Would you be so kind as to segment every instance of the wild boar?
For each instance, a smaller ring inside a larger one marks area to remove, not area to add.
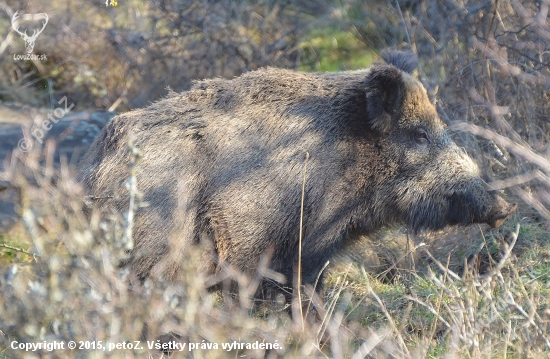
[[[147,107],[117,116],[104,129],[80,164],[79,178],[89,194],[106,198],[101,205],[124,211],[128,209],[127,181],[130,154],[127,141],[131,138],[143,155],[135,168],[138,187],[149,206],[137,210],[133,236],[135,243],[129,263],[133,272],[142,280],[150,276],[174,277],[192,245],[211,242],[211,250],[205,252],[203,270],[214,273],[227,263],[247,273],[254,273],[264,252],[271,252],[270,269],[285,274],[289,288],[298,263],[302,186],[305,172],[301,274],[303,284],[313,284],[325,264],[342,246],[362,234],[368,234],[388,225],[403,224],[416,231],[441,229],[446,226],[482,223],[497,226],[517,208],[488,190],[478,167],[466,153],[453,142],[421,83],[412,74],[416,59],[408,53],[387,52],[386,63],[361,70],[332,73],[306,73],[274,68],[264,68],[233,79],[212,79],[196,82],[189,91],[171,95]]]

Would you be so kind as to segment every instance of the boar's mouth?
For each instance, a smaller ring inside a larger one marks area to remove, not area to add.
[[[504,205],[496,210],[487,222],[492,228],[496,228],[500,226],[505,220],[508,216],[515,212],[517,208],[517,204],[515,203],[510,204],[506,202],[503,199],[502,202],[504,202]]]
[[[460,224],[487,223],[493,228],[499,227],[505,220],[509,216],[515,212],[517,208],[517,203],[510,204],[497,195],[488,194],[490,199],[481,200],[473,196],[464,194],[458,195],[455,194],[450,197],[450,203],[448,217],[450,224]]]
[[[404,222],[416,233],[426,230],[439,230],[450,225],[470,225],[476,223],[486,223],[495,228],[500,226],[505,220],[509,216],[515,212],[517,208],[517,204],[507,202],[499,196],[486,191],[480,193],[462,192],[456,192],[447,197],[442,201],[424,201],[412,204],[409,209],[404,218]]]

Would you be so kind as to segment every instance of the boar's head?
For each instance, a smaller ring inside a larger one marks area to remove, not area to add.
[[[367,120],[378,142],[380,159],[385,167],[380,178],[375,200],[384,204],[387,213],[397,221],[404,222],[415,231],[426,229],[440,229],[447,225],[465,225],[475,223],[486,223],[496,228],[511,214],[516,210],[517,205],[508,203],[498,195],[489,191],[482,177],[478,166],[462,148],[458,147],[449,135],[434,106],[429,99],[425,87],[409,73],[414,69],[413,61],[407,53],[394,53],[385,60],[390,64],[374,67],[365,80],[367,108]]]

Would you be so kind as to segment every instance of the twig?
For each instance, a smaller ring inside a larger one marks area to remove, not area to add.
[[[520,226],[519,222],[516,225],[515,231],[511,233],[512,238],[512,242],[508,246],[505,251],[502,258],[496,266],[492,270],[487,273],[479,275],[474,278],[478,280],[480,279],[484,279],[493,277],[496,274],[503,268],[505,263],[511,254],[512,250],[516,243],[518,237]]]
[[[347,279],[350,269],[351,271],[352,263],[350,263],[345,273],[340,286],[337,293],[330,304],[321,324],[320,328],[318,332],[318,337],[319,339],[323,338],[326,331],[329,327],[330,324],[328,320],[334,311],[336,307],[337,302],[344,288],[344,286],[348,284]],[[326,339],[324,343],[320,348],[324,347],[330,338],[330,334]],[[344,319],[341,316],[340,320]]]
[[[410,296],[406,295],[405,298],[414,302],[426,308],[433,314],[442,322],[449,328],[452,328],[450,324],[430,305],[427,304],[419,299],[415,297]]]
[[[387,274],[392,270],[396,268],[398,264],[414,252],[416,252],[418,248],[420,248],[426,246],[426,244],[424,243],[420,243],[419,245],[409,250],[407,247],[407,252],[397,260],[387,269],[382,272],[376,276],[378,280]]]
[[[353,356],[352,359],[363,359],[384,340],[385,340],[387,336],[392,332],[386,329],[379,334],[373,332],[369,338],[361,345],[357,351]]]
[[[466,131],[471,133],[493,141],[497,144],[507,148],[516,154],[537,165],[546,171],[550,171],[550,162],[542,156],[537,154],[528,148],[519,145],[510,139],[495,132],[482,127],[464,122],[459,122],[452,125],[456,129]]]
[[[395,331],[397,339],[400,345],[407,355],[406,357],[410,358],[411,356],[409,351],[403,338],[398,330],[398,328],[389,312],[388,312],[386,307],[382,301],[369,285],[368,290],[372,296],[373,296],[386,317],[393,331]]]
[[[129,194],[129,208],[127,214],[125,232],[123,238],[124,243],[123,244],[126,250],[131,251],[134,247],[133,237],[132,235],[134,224],[134,216],[139,204],[139,198],[140,194],[137,187],[137,179],[136,175],[137,171],[137,164],[141,157],[141,153],[134,143],[134,139],[130,138],[128,142],[128,148],[130,152],[130,162],[129,166],[130,172],[130,176],[126,184]]]
[[[93,204],[92,200],[93,201],[101,200],[106,199],[111,199],[115,197],[111,195],[103,196],[87,195],[82,199],[87,208],[92,208]]]
[[[327,261],[323,267],[319,272],[317,276],[316,280],[314,284],[313,291],[308,304],[306,311],[306,315],[309,313],[310,307],[313,301],[313,299],[315,295],[315,291],[317,287],[318,283],[319,280],[322,274],[328,265],[329,265],[330,261]]]
[[[403,23],[405,30],[405,31],[407,38],[407,42],[410,44],[408,45],[412,45],[411,38],[408,31],[407,24],[403,16],[398,0],[395,0],[396,6],[399,14]]]
[[[510,187],[516,186],[539,178],[544,177],[544,175],[541,171],[537,169],[530,172],[506,179],[493,181],[487,184],[491,190],[499,190]]]
[[[21,248],[16,247],[12,246],[2,243],[0,243],[0,247],[6,248],[12,250],[26,254],[33,257],[34,258],[37,256],[39,256],[39,254],[34,252],[30,252]]]
[[[301,199],[300,218],[299,239],[298,262],[297,286],[298,298],[302,328],[302,330],[304,329],[302,304],[301,297],[301,293],[300,286],[301,288],[302,256],[302,251],[303,229],[303,217],[304,211],[305,193],[307,166],[309,158],[309,152],[306,152],[306,157],[304,165],[303,173],[302,194]]]
[[[550,221],[550,211],[539,201],[529,194],[524,190],[518,187],[516,188],[515,188],[513,192],[522,200],[527,204],[529,205],[538,211],[540,215],[544,217],[546,220]]]

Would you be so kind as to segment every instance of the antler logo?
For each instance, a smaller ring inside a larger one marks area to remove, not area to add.
[[[11,21],[12,27],[17,33],[19,33],[24,40],[27,53],[29,54],[33,51],[36,39],[44,29],[48,22],[48,17],[46,13],[32,14],[26,14],[20,17],[17,11],[12,17]],[[27,29],[22,33],[19,29],[21,22],[29,22],[37,20],[42,20],[42,27],[40,30],[34,29],[31,36],[27,35]]]

